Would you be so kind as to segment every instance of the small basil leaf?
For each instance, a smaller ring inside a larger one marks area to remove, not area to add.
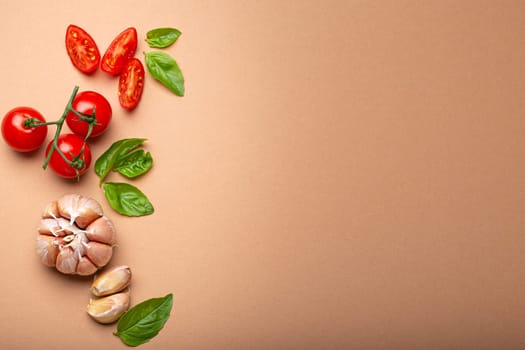
[[[100,178],[100,185],[111,170],[112,170],[115,163],[118,159],[125,156],[129,152],[141,145],[146,139],[144,138],[131,138],[127,139],[123,139],[115,142],[102,154],[99,157],[96,161],[94,167],[96,173]]]
[[[133,178],[143,174],[150,170],[153,164],[153,160],[151,155],[148,151],[147,154],[142,148],[137,150],[133,151],[124,157],[117,160],[114,166],[114,170],[128,178]]]
[[[104,184],[103,190],[106,198],[111,207],[120,214],[127,216],[143,216],[152,214],[154,211],[154,207],[144,193],[142,193],[139,189],[132,185],[125,183],[108,182]]]
[[[174,43],[182,33],[176,28],[157,28],[147,32],[146,37],[146,41],[150,47],[155,48],[164,48],[168,47]]]
[[[136,305],[127,311],[119,320],[117,324],[117,331],[113,334],[119,337],[127,346],[137,346],[146,343],[158,334],[169,318],[173,302],[173,296],[171,293],[163,297],[148,299]]]
[[[145,60],[147,68],[151,75],[178,96],[184,96],[185,91],[184,84],[184,78],[180,69],[175,60],[169,55],[163,52],[157,51],[143,53],[145,54]]]

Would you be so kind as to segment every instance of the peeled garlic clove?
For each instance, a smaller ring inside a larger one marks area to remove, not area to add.
[[[98,269],[98,268],[88,257],[84,256],[82,257],[81,257],[76,268],[76,273],[81,276],[89,276],[94,274]]]
[[[86,228],[86,235],[89,240],[103,243],[111,245],[115,244],[115,229],[113,224],[109,218],[105,216],[102,216],[90,224]]]
[[[128,309],[130,304],[130,300],[129,293],[119,293],[108,296],[99,299],[91,300],[86,309],[87,313],[96,321],[100,323],[106,324],[114,322],[118,320]]]
[[[108,263],[112,256],[113,251],[111,246],[98,242],[92,241],[87,244],[86,255],[94,264],[100,268],[104,266]]]
[[[60,250],[56,259],[56,266],[57,270],[65,274],[72,274],[76,272],[76,270],[79,258],[77,253],[76,255],[72,248],[67,247]]]
[[[121,266],[117,266],[109,270],[102,273],[93,281],[91,289],[92,293],[96,296],[104,296],[122,291],[130,284],[131,280],[131,271],[129,267],[130,266],[122,265]]]
[[[63,217],[70,219],[70,223],[76,223],[80,228],[84,228],[92,222],[103,215],[103,210],[99,203],[94,199],[77,194],[66,194],[57,201],[59,213]]]
[[[36,247],[37,253],[40,258],[41,262],[45,265],[51,267],[55,266],[55,264],[59,250],[58,245],[55,238],[51,236],[39,235],[37,238]]]

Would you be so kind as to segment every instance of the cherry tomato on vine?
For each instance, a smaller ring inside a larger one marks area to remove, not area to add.
[[[112,118],[112,109],[110,104],[106,98],[100,94],[94,91],[83,91],[76,95],[72,103],[72,108],[78,112],[83,114],[92,115],[94,109],[96,122],[94,122],[90,137],[95,137],[100,135],[105,132],[109,125]],[[70,111],[66,117],[66,122],[71,131],[85,138],[88,133],[89,127],[88,116],[79,116]]]
[[[141,97],[144,86],[144,81],[145,73],[144,68],[140,60],[136,58],[129,59],[122,72],[119,79],[118,95],[120,104],[124,109],[131,110],[135,108],[139,102]]]
[[[105,72],[111,75],[117,75],[121,73],[128,59],[132,57],[135,53],[137,48],[137,30],[133,27],[129,27],[122,32],[112,41],[102,58],[101,65],[101,69]]]
[[[77,178],[86,172],[91,162],[91,153],[89,145],[85,142],[83,138],[75,134],[61,134],[57,140],[58,150],[59,148],[69,161],[78,164],[78,168],[67,163],[57,151],[54,149],[48,164],[55,173],[60,176],[66,178]],[[51,148],[53,141],[48,144],[46,151],[46,157],[47,157]]]
[[[11,110],[4,116],[1,127],[2,134],[5,141],[10,147],[19,152],[29,152],[38,149],[44,141],[47,135],[47,125],[39,126],[31,126],[27,124],[32,121],[38,123],[45,123],[46,121],[42,115],[36,110],[30,107],[16,107]]]
[[[79,27],[74,25],[69,25],[66,32],[65,41],[67,52],[73,65],[82,72],[88,74],[93,73],[98,68],[100,61],[100,53],[94,40],[86,31]]]

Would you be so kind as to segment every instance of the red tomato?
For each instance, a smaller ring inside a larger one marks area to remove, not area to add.
[[[82,72],[88,74],[93,73],[98,68],[100,61],[100,54],[97,45],[90,35],[80,27],[73,25],[69,25],[66,32],[66,36],[65,40],[67,52],[73,65]]]
[[[130,58],[128,61],[120,77],[119,82],[118,92],[120,105],[127,110],[131,110],[135,108],[139,102],[141,97],[144,86],[144,81],[145,73],[144,68],[140,60],[136,58]]]
[[[48,164],[55,173],[60,176],[66,178],[76,178],[85,173],[89,166],[91,161],[91,154],[89,146],[84,140],[83,138],[75,134],[61,134],[56,142],[58,147],[69,161],[77,160],[80,162],[79,167],[75,168],[68,164],[66,162],[56,150],[54,150],[52,155]],[[49,153],[53,141],[51,141],[47,147],[46,152],[46,158]],[[84,148],[82,153],[83,146]]]
[[[91,115],[95,109],[95,117],[96,121],[91,132],[90,137],[95,137],[100,135],[105,132],[112,118],[112,109],[110,104],[105,97],[98,93],[93,91],[84,91],[77,94],[72,103],[72,108],[78,112]],[[71,131],[85,138],[88,132],[89,127],[89,123],[77,115],[70,111],[66,117],[66,122]]]
[[[30,120],[34,120],[37,123],[44,123],[46,122],[44,118],[39,112],[32,108],[28,107],[16,107],[8,112],[3,119],[1,127],[3,138],[8,145],[15,150],[21,152],[29,152],[37,149],[42,145],[47,135],[47,126],[31,127],[26,125]]]
[[[102,58],[101,69],[105,72],[112,75],[117,75],[121,73],[128,59],[132,57],[135,53],[137,48],[137,33],[135,27],[131,27],[126,29],[122,32],[112,41]]]

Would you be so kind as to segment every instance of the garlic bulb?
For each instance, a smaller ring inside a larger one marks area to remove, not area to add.
[[[104,216],[102,208],[98,202],[91,198],[76,194],[66,194],[57,200],[50,203],[44,208],[38,231],[36,250],[43,264],[52,267],[65,274],[91,275],[108,263],[112,257],[115,240],[115,229],[110,219]]]

